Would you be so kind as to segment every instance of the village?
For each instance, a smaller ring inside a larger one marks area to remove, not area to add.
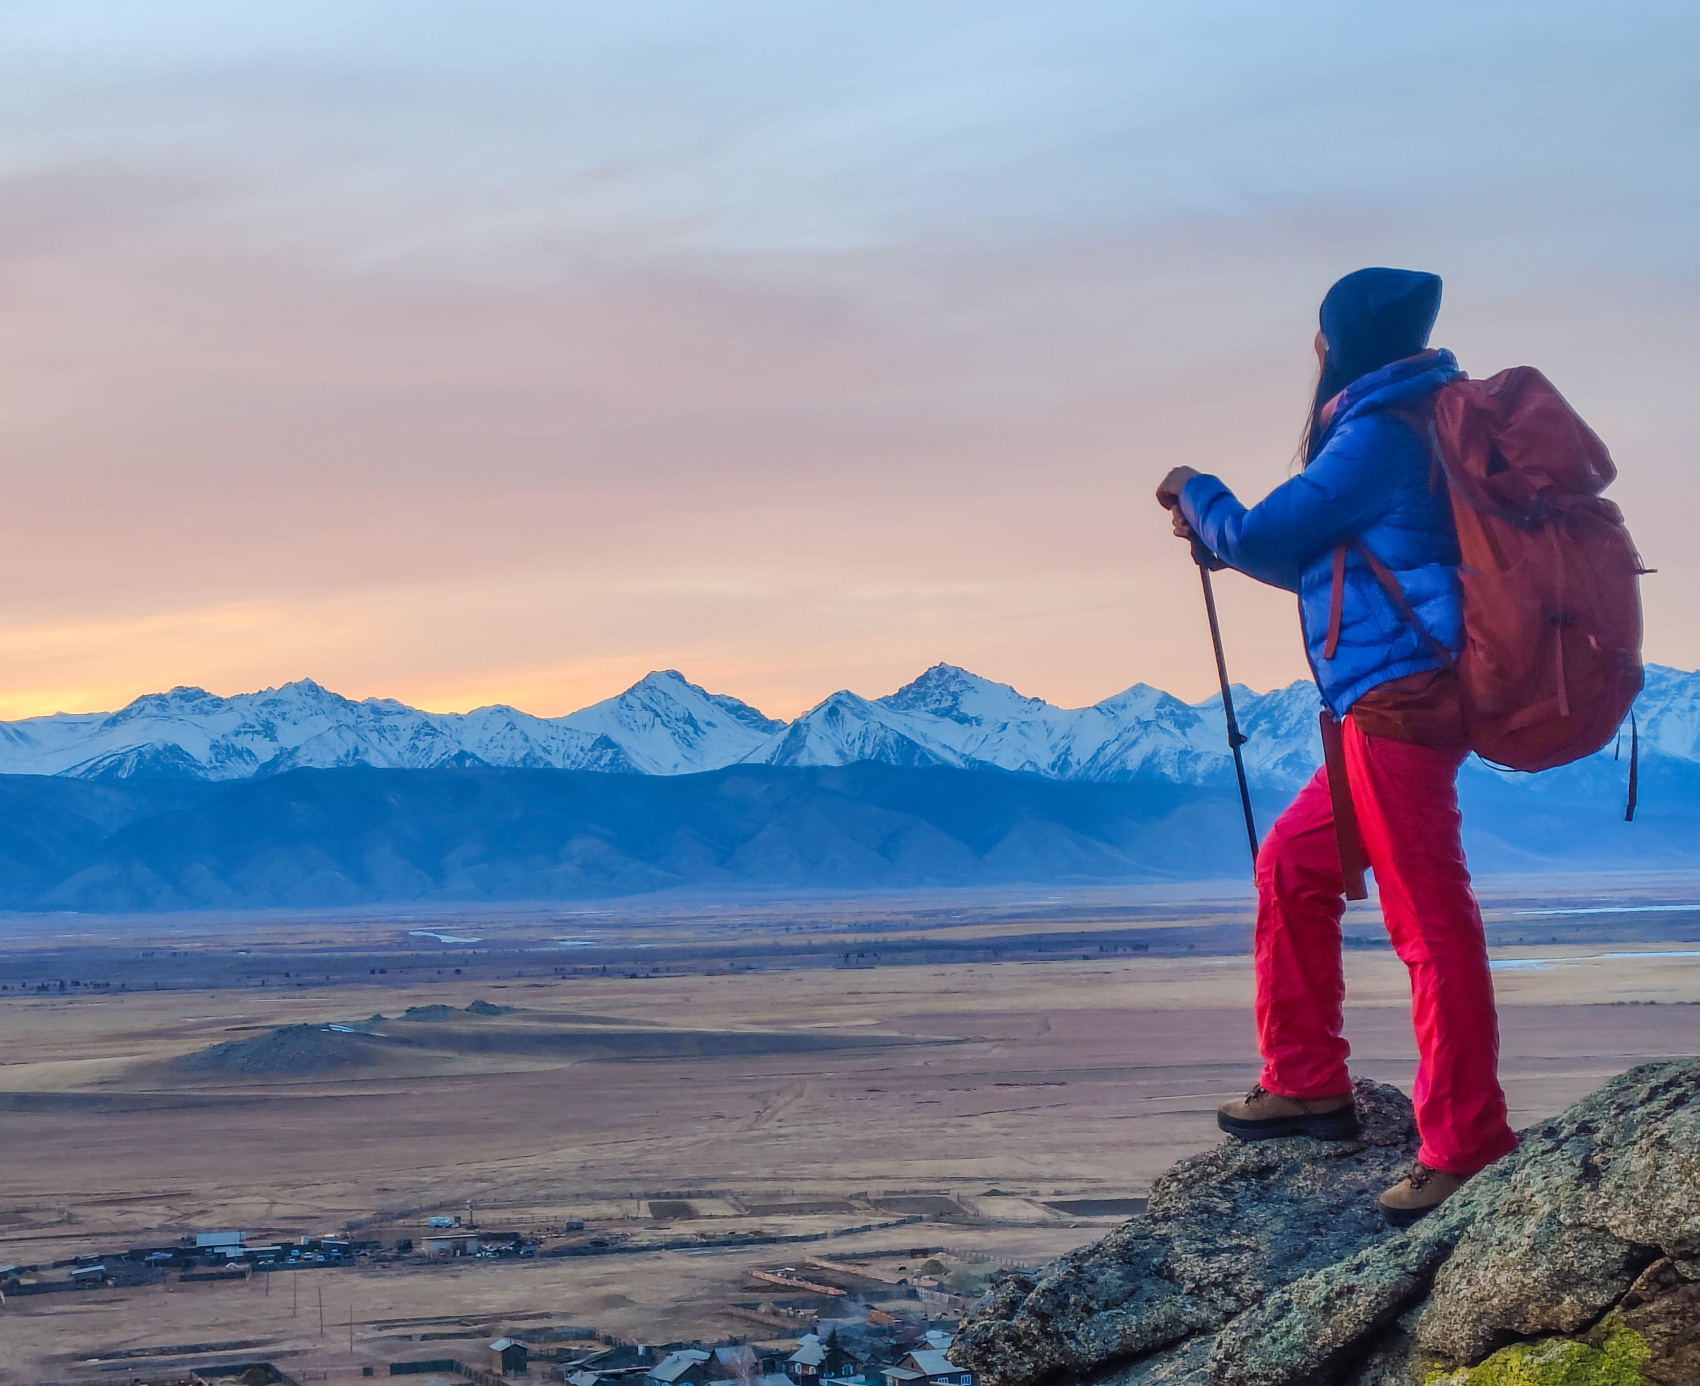
[[[432,1216],[409,1236],[303,1235],[282,1239],[232,1229],[188,1233],[172,1244],[84,1254],[47,1265],[0,1265],[0,1302],[16,1314],[51,1297],[237,1291],[287,1298],[289,1319],[317,1323],[321,1349],[258,1352],[265,1339],[233,1339],[77,1357],[70,1378],[138,1386],[184,1386],[220,1381],[256,1386],[382,1375],[420,1377],[420,1386],[499,1386],[516,1378],[560,1380],[571,1386],[933,1386],[977,1386],[974,1374],[949,1359],[954,1327],[977,1297],[1016,1267],[970,1249],[936,1244],[870,1247],[749,1264],[719,1312],[741,1330],[717,1338],[646,1342],[546,1313],[429,1316],[378,1322],[339,1322],[335,1307],[349,1297],[333,1289],[328,1317],[323,1272],[467,1273],[480,1265],[664,1252],[662,1243],[634,1244],[628,1234],[598,1235],[576,1219],[546,1230],[517,1231],[477,1225],[469,1213]],[[820,1241],[820,1236],[744,1237],[694,1247],[716,1253],[775,1241]],[[846,1228],[859,1244],[869,1231],[918,1231],[924,1217],[911,1214],[880,1226]]]

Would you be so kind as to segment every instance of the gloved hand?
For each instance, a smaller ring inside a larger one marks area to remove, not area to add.
[[[1172,530],[1175,536],[1189,541],[1194,559],[1199,565],[1212,571],[1218,571],[1227,566],[1209,550],[1191,529],[1178,502],[1180,494],[1188,481],[1201,474],[1192,468],[1182,466],[1171,469],[1157,489],[1156,496],[1159,503],[1170,511]]]

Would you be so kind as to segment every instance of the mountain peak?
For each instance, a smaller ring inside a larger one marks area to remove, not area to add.
[[[207,712],[225,705],[225,700],[197,686],[178,685],[165,692],[140,695],[106,719],[113,725],[153,715],[190,714]]]
[[[964,668],[942,661],[928,668],[898,692],[914,689],[960,689],[993,686],[1002,687]]]
[[[966,682],[978,684],[988,681],[961,666],[957,666],[946,661],[940,661],[923,672],[914,682],[918,683],[930,680],[946,680]]]
[[[875,701],[881,706],[904,713],[925,713],[960,720],[979,717],[995,710],[995,715],[1006,716],[1015,710],[1034,711],[1048,707],[1040,700],[1025,697],[1008,685],[992,681],[959,667],[941,661],[895,692]]]
[[[1138,682],[1127,689],[1106,699],[1095,705],[1097,709],[1114,714],[1149,717],[1160,711],[1168,712],[1187,706],[1171,694],[1143,682]]]
[[[641,773],[674,774],[709,770],[743,760],[766,738],[783,727],[734,697],[714,694],[686,679],[678,670],[653,670],[620,694],[555,720],[556,724],[607,737],[624,749],[632,765]]]
[[[357,706],[355,702],[309,678],[300,678],[255,695],[239,695],[234,699],[222,700],[227,704],[256,706],[268,716],[325,716],[336,717]]]
[[[798,723],[830,709],[847,710],[859,713],[871,705],[870,701],[847,689],[840,689],[829,695],[799,718]]]
[[[749,731],[767,734],[781,730],[787,723],[769,718],[754,707],[731,695],[713,693],[689,680],[680,671],[669,669],[651,672],[620,695],[619,699],[631,699],[653,705],[652,699],[661,699],[671,704],[696,703],[718,711]]]
[[[681,672],[675,669],[652,670],[626,690],[629,693],[641,688],[672,688],[680,686],[701,691],[700,687],[691,683]]]

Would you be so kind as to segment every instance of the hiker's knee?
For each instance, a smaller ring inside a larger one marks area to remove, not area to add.
[[[1277,820],[1260,845],[1256,866],[1256,876],[1260,897],[1266,900],[1293,900],[1298,898],[1339,894],[1337,859],[1322,850],[1327,844],[1320,843],[1313,832],[1295,829],[1295,825],[1283,818]]]
[[[1272,891],[1285,863],[1291,856],[1291,838],[1284,830],[1281,821],[1277,821],[1264,837],[1258,849],[1255,865],[1255,876],[1260,891]]]

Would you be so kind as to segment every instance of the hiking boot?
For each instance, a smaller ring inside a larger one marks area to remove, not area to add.
[[[1251,1141],[1291,1136],[1303,1136],[1332,1141],[1354,1139],[1360,1132],[1352,1092],[1312,1100],[1290,1099],[1273,1094],[1256,1084],[1244,1098],[1224,1104],[1218,1110],[1218,1123],[1221,1129],[1237,1139]]]
[[[1378,1206],[1388,1224],[1397,1228],[1407,1228],[1440,1205],[1467,1182],[1466,1178],[1431,1168],[1419,1162],[1414,1162],[1407,1176],[1378,1196]]]

